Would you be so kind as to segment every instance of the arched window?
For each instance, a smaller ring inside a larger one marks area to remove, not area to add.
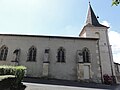
[[[0,60],[6,60],[8,51],[8,46],[7,48],[4,44],[0,49]]]
[[[82,52],[83,56],[83,62],[86,63],[90,63],[90,53],[88,49],[89,48],[84,48]]]
[[[28,51],[28,61],[36,61],[36,57],[37,49],[33,46],[31,46]]]
[[[58,50],[57,55],[57,62],[65,62],[65,49],[62,47],[61,46]]]

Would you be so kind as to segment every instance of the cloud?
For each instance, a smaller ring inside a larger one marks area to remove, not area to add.
[[[110,44],[112,45],[113,57],[115,62],[120,63],[120,42],[118,41],[120,38],[120,33],[119,33],[115,31],[109,31],[109,36]]]
[[[107,22],[109,21],[102,21],[102,23],[101,24],[106,26],[109,27],[110,27],[110,23]]]

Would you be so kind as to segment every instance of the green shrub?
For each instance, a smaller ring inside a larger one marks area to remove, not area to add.
[[[11,66],[3,65],[4,66],[0,66],[0,75],[14,75],[15,73],[15,66]]]
[[[4,66],[0,66],[0,75],[14,75],[16,79],[15,83],[18,85],[19,84],[20,84],[24,76],[26,69],[26,67],[22,66],[12,66],[2,65]]]
[[[16,83],[19,84],[20,84],[23,78],[24,78],[26,67],[22,66],[17,66],[15,67],[15,71]]]
[[[4,79],[11,78],[15,78],[15,76],[13,75],[0,75],[0,81],[2,81]]]

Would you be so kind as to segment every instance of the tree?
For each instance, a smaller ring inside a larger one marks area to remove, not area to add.
[[[112,0],[112,7],[114,5],[118,6],[120,4],[120,0]]]

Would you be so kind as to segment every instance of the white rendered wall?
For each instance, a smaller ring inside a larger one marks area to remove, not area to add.
[[[108,35],[107,30],[107,28],[103,27],[87,27],[83,28],[86,30],[86,38],[99,38],[99,42],[100,56],[101,63],[102,67],[102,71],[103,75],[105,74],[112,75],[113,74],[115,76],[114,66],[113,61],[112,54],[110,50],[111,48],[110,47]],[[81,37],[83,37],[82,35]]]
[[[14,60],[13,59],[13,52],[16,48],[20,48],[21,50],[20,59],[19,64],[27,67],[27,76],[36,77],[42,77],[43,68],[44,50],[47,48],[51,49],[50,50],[50,56],[49,60],[50,62],[48,72],[50,78],[62,79],[69,80],[77,80],[77,63],[76,54],[77,50],[81,50],[85,47],[86,47],[90,50],[91,72],[91,78],[94,80],[100,79],[101,76],[99,64],[99,55],[97,51],[98,51],[97,40],[87,39],[79,39],[59,38],[41,37],[37,37],[15,36],[0,36],[0,48],[2,45],[6,45],[8,48],[8,53],[7,60],[5,61],[0,61],[1,66],[2,65],[5,64],[14,65],[14,63],[10,61]],[[31,62],[27,61],[27,58],[28,50],[33,44],[37,49],[37,53],[36,62]],[[66,56],[65,63],[61,63],[57,62],[57,51],[60,46],[61,48],[61,46],[65,48],[66,52],[65,51]]]

